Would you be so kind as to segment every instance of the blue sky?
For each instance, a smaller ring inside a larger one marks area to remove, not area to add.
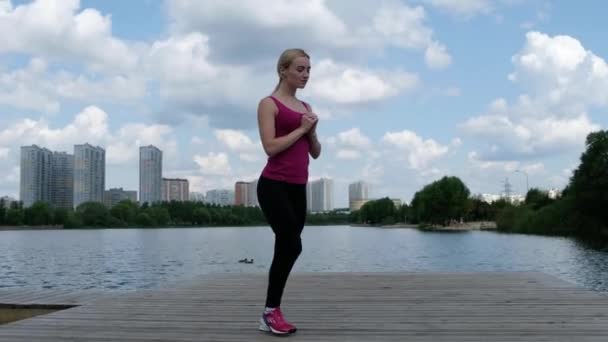
[[[256,126],[257,101],[271,92],[278,80],[273,66],[284,48],[302,47],[312,56],[312,79],[299,97],[309,102],[321,118],[318,128],[323,146],[322,157],[311,162],[310,178],[333,177],[337,207],[347,207],[347,184],[359,180],[371,181],[373,197],[389,196],[407,201],[423,186],[445,175],[460,177],[473,193],[501,193],[503,181],[508,177],[516,193],[525,191],[524,169],[529,176],[530,187],[563,188],[577,164],[588,132],[606,128],[608,100],[608,48],[601,34],[607,30],[602,16],[608,9],[605,1],[433,0],[348,1],[344,0],[271,1],[260,7],[259,1],[192,1],[0,0],[0,31],[12,33],[0,36],[0,195],[19,195],[19,146],[36,143],[54,150],[73,152],[73,144],[87,142],[107,148],[107,186],[138,190],[137,146],[155,144],[165,152],[164,176],[189,178],[193,192],[232,187],[235,181],[256,179],[265,162]]]

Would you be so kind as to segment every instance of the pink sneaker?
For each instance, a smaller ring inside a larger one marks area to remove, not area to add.
[[[273,311],[263,314],[260,323],[259,330],[263,331],[270,332],[276,335],[284,335],[291,334],[296,332],[296,327],[285,320],[281,311],[277,306]]]

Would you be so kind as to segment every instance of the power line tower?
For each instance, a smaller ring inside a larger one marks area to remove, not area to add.
[[[511,192],[512,188],[508,178],[508,176],[503,183],[504,189],[504,194],[506,199],[510,202],[511,200]]]

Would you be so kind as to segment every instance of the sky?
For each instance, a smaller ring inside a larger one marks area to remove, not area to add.
[[[525,193],[527,174],[530,187],[562,189],[578,165],[587,134],[605,128],[608,123],[608,47],[605,43],[607,2],[600,0],[572,1],[524,0],[270,0],[262,3],[256,0],[131,0],[40,0],[32,1],[0,0],[0,194],[19,198],[19,146],[35,144],[54,150],[73,153],[73,145],[86,142],[106,148],[106,186],[138,190],[138,146],[153,144],[164,151],[163,176],[188,178],[191,191],[202,192],[213,189],[233,189],[235,181],[257,179],[266,162],[257,127],[257,105],[277,84],[276,62],[283,49],[301,47],[311,55],[311,79],[297,97],[309,103],[320,119],[317,129],[322,145],[322,155],[310,164],[310,181],[326,176],[334,180],[334,206],[348,207],[348,184],[362,179],[371,183],[374,199],[387,196],[409,202],[420,188],[444,176],[458,176],[473,194],[502,192],[507,178],[514,193]]]

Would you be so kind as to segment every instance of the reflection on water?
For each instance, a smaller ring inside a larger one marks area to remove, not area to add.
[[[242,228],[133,229],[28,231],[0,231],[0,287],[60,288],[65,289],[105,289],[115,291],[162,287],[176,281],[186,280],[199,275],[220,272],[267,272],[272,256],[274,237],[268,227]],[[535,271],[544,272],[594,290],[608,292],[608,249],[606,244],[559,237],[548,237],[486,232],[469,232],[449,233],[423,232],[413,229],[354,228],[345,226],[307,227],[303,234],[303,252],[293,271],[370,272],[383,271],[446,272],[473,271]],[[254,259],[254,264],[238,263],[243,258]]]

